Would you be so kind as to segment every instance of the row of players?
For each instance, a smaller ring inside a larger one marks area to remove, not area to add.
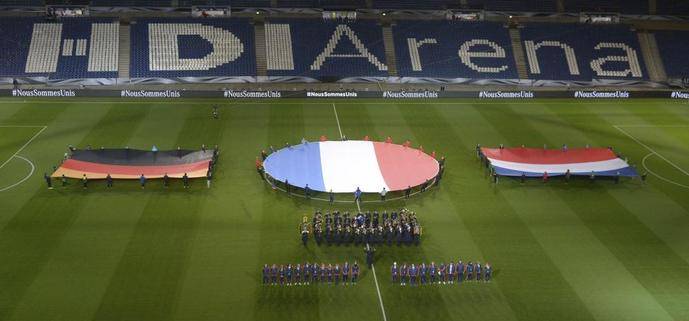
[[[320,265],[316,263],[311,264],[307,262],[303,264],[299,263],[295,264],[279,265],[274,264],[271,266],[265,264],[262,272],[264,285],[307,285],[311,283],[316,283],[341,284],[345,285],[349,283],[354,284],[358,281],[360,270],[359,264],[355,261],[352,265],[345,261],[341,266],[338,262],[335,265],[322,263]]]
[[[422,230],[415,213],[406,209],[402,209],[398,212],[393,212],[389,215],[384,211],[381,216],[377,211],[356,214],[352,218],[348,212],[341,214],[337,211],[323,215],[321,211],[316,212],[310,222],[307,216],[304,216],[300,228],[302,242],[306,245],[309,234],[313,233],[318,246],[323,242],[329,244],[356,243],[354,244],[368,243],[372,244],[385,243],[391,245],[394,241],[398,244],[419,244]]]
[[[480,262],[469,262],[465,264],[460,259],[456,264],[451,262],[447,264],[441,263],[437,266],[434,261],[429,265],[422,263],[418,265],[412,264],[408,266],[405,262],[399,267],[395,261],[391,268],[392,282],[396,284],[405,285],[408,283],[413,286],[419,284],[451,284],[455,282],[472,281],[472,280],[489,282],[491,280],[493,271],[491,265],[487,263],[482,266]]]

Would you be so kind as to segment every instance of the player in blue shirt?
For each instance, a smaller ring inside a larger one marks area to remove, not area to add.
[[[334,280],[335,284],[338,284],[341,278],[341,269],[339,263],[337,263],[334,268],[333,275],[334,273]]]
[[[359,271],[359,267],[357,262],[355,261],[352,267],[352,274],[351,278],[352,280],[352,284],[356,284],[356,283],[358,279]]]
[[[476,275],[476,279],[477,281],[481,281],[482,277],[482,268],[480,262],[477,262],[475,266]]]
[[[273,264],[271,268],[271,283],[272,285],[276,285],[278,281],[278,269],[276,264]]]
[[[287,268],[286,269],[286,277],[287,285],[290,286],[292,285],[292,283],[293,269],[291,264],[288,264]]]
[[[390,274],[392,274],[392,283],[397,283],[399,278],[399,269],[397,266],[397,262],[392,262],[392,268],[390,268]]]
[[[486,282],[490,282],[492,275],[492,268],[490,264],[488,263],[486,263],[485,266],[485,270],[484,281]]]
[[[416,284],[417,278],[417,274],[418,270],[416,266],[412,263],[409,269],[410,283],[411,286],[415,286]]]
[[[433,284],[436,282],[437,268],[434,262],[431,262],[431,264],[429,268],[429,271],[431,284]]]
[[[420,281],[422,285],[427,283],[427,266],[424,264],[426,263],[422,263],[419,269],[420,275]]]
[[[342,282],[345,286],[348,283],[349,279],[350,267],[348,262],[346,262],[343,264],[342,275]]]
[[[467,263],[466,280],[469,281],[473,280],[473,273],[474,267],[472,262],[471,261]]]
[[[408,267],[406,263],[403,263],[400,270],[400,284],[404,286],[407,282],[408,272]]]
[[[307,284],[309,284],[311,277],[311,267],[310,263],[306,262],[304,265],[302,275],[302,283],[306,285]]]
[[[301,264],[297,263],[294,268],[294,285],[301,285],[301,273],[302,271]]]
[[[323,283],[327,282],[326,281],[326,267],[324,263],[321,263],[321,265],[319,269],[320,278],[320,282]]]

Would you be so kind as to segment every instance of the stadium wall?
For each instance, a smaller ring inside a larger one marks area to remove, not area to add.
[[[364,98],[403,99],[423,99],[462,98],[495,99],[525,99],[548,98],[601,99],[669,98],[689,100],[689,91],[638,91],[616,90],[612,91],[596,90],[546,91],[517,90],[513,91],[505,90],[461,91],[287,91],[269,90],[263,91],[229,90],[206,91],[198,90],[97,90],[79,89],[37,89],[28,89],[0,90],[0,97],[33,98],[45,98],[102,97],[129,99],[168,99],[191,98],[224,98],[230,100],[253,99],[313,98],[343,98],[347,99]]]

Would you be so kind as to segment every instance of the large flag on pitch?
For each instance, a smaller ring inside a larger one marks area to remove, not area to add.
[[[584,148],[562,149],[518,148],[481,148],[483,153],[497,174],[503,176],[518,176],[525,175],[531,177],[540,177],[546,172],[551,176],[563,175],[569,170],[571,175],[589,175],[593,173],[597,176],[625,176],[629,177],[638,176],[637,171],[624,160],[620,158],[611,150],[607,148]]]

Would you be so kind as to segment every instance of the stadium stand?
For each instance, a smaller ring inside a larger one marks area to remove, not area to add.
[[[556,0],[467,0],[467,8],[484,10],[507,11],[518,11],[541,12],[556,12]]]
[[[558,80],[584,80],[589,81],[593,79],[647,79],[638,39],[635,32],[631,31],[628,26],[566,24],[532,23],[521,29],[521,35],[527,60],[529,78],[535,79]]]
[[[336,9],[352,9],[365,8],[367,3],[363,0],[277,0],[277,6],[284,8],[313,8]]]
[[[649,12],[648,0],[564,0],[564,9],[568,12],[617,12],[631,14],[648,14]]]
[[[656,3],[657,13],[665,15],[672,15],[689,16],[689,1],[667,0],[657,0]]]
[[[91,0],[91,5],[98,7],[181,7],[204,6],[244,7],[270,7],[270,0],[212,0],[208,1],[200,0],[149,0],[145,1],[135,0]]]
[[[387,76],[387,68],[381,27],[373,20],[362,20],[346,22],[338,21],[325,21],[321,19],[274,19],[265,25],[266,33],[266,44],[269,76],[298,76],[309,77],[324,80],[334,80],[346,77],[367,76]]]
[[[131,26],[131,51],[130,74],[134,78],[157,77],[193,77],[216,76],[251,76],[256,74],[256,68],[253,27],[248,19],[186,19],[145,19],[139,20]]]
[[[689,42],[686,41],[689,39],[689,31],[656,31],[655,36],[659,52],[665,68],[668,78],[673,78],[678,79],[689,78],[689,65],[687,62],[687,52],[689,52]]]
[[[393,28],[398,74],[404,77],[472,78],[483,78],[514,79],[518,78],[512,51],[510,38],[507,29],[498,23],[486,22],[421,21],[413,21],[397,21]]]
[[[10,57],[0,61],[0,75],[14,77],[31,77],[42,76],[55,79],[94,78],[117,78],[118,44],[119,34],[118,23],[112,19],[78,18],[63,19],[55,22],[48,22],[35,18],[5,18],[0,21],[0,30],[14,30],[14,32],[6,32],[0,33],[0,50],[3,58]]]
[[[308,8],[317,7],[317,1],[313,0],[277,0],[277,6],[283,8]]]
[[[440,10],[445,9],[460,8],[460,0],[426,0],[422,1],[408,0],[373,0],[373,7],[381,9],[415,9],[419,10],[428,9]]]

